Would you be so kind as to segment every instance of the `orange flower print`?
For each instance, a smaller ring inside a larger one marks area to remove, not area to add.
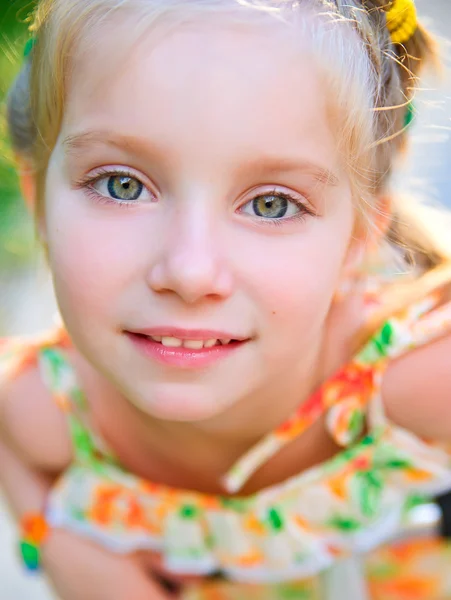
[[[94,493],[93,505],[90,511],[90,516],[94,522],[100,525],[107,525],[112,522],[115,510],[115,501],[121,494],[121,488],[118,486],[109,487],[105,486],[99,486]]]

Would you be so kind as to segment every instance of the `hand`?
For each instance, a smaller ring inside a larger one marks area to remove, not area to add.
[[[73,533],[61,530],[54,530],[42,548],[42,557],[43,567],[58,596],[62,600],[174,600],[178,595],[164,590],[147,572],[140,561],[131,556],[119,555],[105,550]]]

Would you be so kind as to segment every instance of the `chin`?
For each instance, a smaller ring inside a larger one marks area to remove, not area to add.
[[[227,409],[227,405],[215,400],[212,394],[204,393],[202,394],[179,390],[159,390],[149,394],[150,400],[140,399],[138,406],[141,411],[154,418],[170,421],[185,422],[197,422],[207,420],[217,416]]]

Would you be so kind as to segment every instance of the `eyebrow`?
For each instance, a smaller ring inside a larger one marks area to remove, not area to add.
[[[148,153],[153,146],[146,140],[136,137],[121,135],[99,130],[92,130],[67,136],[62,143],[66,153],[76,155],[84,151],[89,147],[93,145],[106,145],[123,150],[130,151],[137,154]]]
[[[67,136],[62,143],[67,155],[79,155],[92,145],[106,145],[124,151],[130,152],[137,155],[141,154],[157,153],[158,149],[147,140],[139,137],[123,135],[101,130],[91,130]],[[263,156],[240,165],[240,171],[251,171],[256,174],[272,175],[304,172],[312,174],[318,182],[328,186],[334,187],[339,185],[339,178],[331,170],[307,160],[297,160],[293,157]]]
[[[271,175],[305,172],[313,175],[318,182],[333,187],[338,186],[340,182],[338,176],[328,169],[308,160],[297,160],[294,158],[268,157],[261,157],[253,161],[242,165],[240,169],[251,170],[254,174]]]

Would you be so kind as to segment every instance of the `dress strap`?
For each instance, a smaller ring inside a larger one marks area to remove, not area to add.
[[[357,355],[356,360],[364,363],[373,362],[378,359],[394,359],[414,349],[425,345],[451,332],[451,301],[435,308],[436,304],[429,305],[426,300],[421,306],[414,307],[388,320]]]
[[[75,374],[64,355],[64,349],[71,347],[71,341],[64,327],[59,322],[56,328],[34,336],[13,336],[0,339],[0,385],[12,380],[23,372],[29,367],[37,367],[43,381],[58,405],[66,413],[75,454],[79,460],[85,460],[93,455],[96,448],[89,430],[84,421],[83,414],[86,408],[84,396],[77,384]]]
[[[326,382],[305,402],[298,409],[289,419],[259,442],[235,464],[223,479],[223,485],[229,493],[234,493],[240,490],[253,474],[266,462],[290,442],[297,438],[313,425],[322,415],[338,403],[342,398],[352,398],[362,409],[375,392],[375,367],[371,365],[365,365],[352,361]]]
[[[398,356],[407,350],[425,345],[433,341],[450,333],[451,331],[451,301],[428,313],[421,318],[414,322],[410,328],[410,340],[406,335],[406,340],[407,344],[398,349]]]
[[[58,405],[66,416],[72,441],[76,462],[93,464],[102,456],[103,460],[109,456],[108,452],[101,439],[93,429],[89,419],[88,404],[84,393],[78,384],[76,372],[66,355],[64,346],[52,344],[45,344],[40,347],[38,353],[38,363],[42,379]]]
[[[223,479],[223,484],[228,493],[237,493],[256,471],[287,444],[297,438],[309,428],[322,416],[326,413],[326,427],[336,443],[342,446],[347,446],[356,440],[364,430],[366,406],[379,395],[383,374],[389,361],[409,350],[424,344],[451,329],[451,303],[431,311],[438,301],[435,294],[408,308],[383,324],[351,362],[341,369],[321,386],[289,419],[259,442],[235,463]]]

